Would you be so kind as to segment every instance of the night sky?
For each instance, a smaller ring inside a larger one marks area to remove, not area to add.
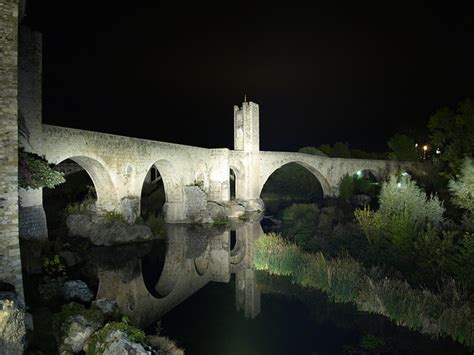
[[[351,147],[377,151],[387,151],[386,140],[396,132],[421,136],[431,113],[444,106],[453,106],[467,97],[474,98],[474,18],[470,9],[444,1],[441,6],[419,7],[393,2],[393,6],[367,7],[315,3],[314,7],[283,6],[265,5],[261,2],[209,2],[155,1],[146,6],[144,2],[64,1],[28,0],[24,23],[42,32],[44,44],[43,69],[43,122],[51,124],[212,148],[233,146],[233,105],[242,103],[244,95],[260,105],[260,138],[262,150],[296,150],[303,146],[347,141]]]

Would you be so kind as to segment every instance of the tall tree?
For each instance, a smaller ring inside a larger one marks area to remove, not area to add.
[[[430,133],[430,137],[433,147],[439,148],[441,152],[439,159],[445,163],[445,173],[451,176],[457,175],[460,171],[464,158],[474,156],[474,103],[470,98],[458,103],[457,109],[444,108],[439,110],[433,115],[430,118],[428,126]]]
[[[393,160],[410,161],[415,161],[419,160],[419,156],[415,146],[414,140],[408,136],[404,134],[399,134],[397,133],[389,139],[388,143],[387,143],[392,152],[389,153],[389,158]]]

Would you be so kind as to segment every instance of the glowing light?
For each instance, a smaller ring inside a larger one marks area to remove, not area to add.
[[[424,144],[423,149],[425,152],[428,150],[428,146],[426,145],[425,146]]]
[[[398,182],[397,185],[398,188],[401,188],[402,185],[401,182]]]
[[[435,154],[441,154],[441,152],[440,148],[437,148],[435,152],[437,153]]]
[[[415,143],[415,148],[417,148],[418,147],[418,143]]]
[[[362,171],[360,170],[358,171],[356,172],[358,173],[356,173],[359,178],[362,177]]]
[[[410,175],[406,172],[403,172],[401,175],[406,177],[406,176]]]

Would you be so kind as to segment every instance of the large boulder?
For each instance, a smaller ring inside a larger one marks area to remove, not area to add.
[[[14,292],[0,292],[0,353],[5,355],[22,354],[25,346],[25,337],[26,333],[25,324],[25,312],[21,302],[19,302]]]
[[[131,354],[136,355],[149,355],[151,352],[146,351],[142,345],[138,343],[129,340],[127,334],[119,330],[112,330],[102,342],[96,344],[95,347],[97,349],[104,349],[103,355],[127,355]],[[86,344],[86,351],[90,345],[91,344]]]
[[[117,302],[105,298],[101,298],[96,300],[92,302],[92,305],[99,309],[105,316],[112,316],[112,315],[117,307]]]
[[[98,246],[109,246],[114,245],[148,241],[155,238],[151,230],[148,226],[136,224],[132,225],[120,220],[109,221],[105,218],[98,218],[85,214],[72,214],[67,217],[66,222],[70,236],[77,236],[90,239],[92,244]]]
[[[72,317],[63,324],[61,328],[61,332],[63,335],[59,346],[59,350],[60,354],[71,353],[69,352],[77,353],[83,350],[84,345],[89,338],[100,326],[99,324],[86,320],[82,315],[78,315]]]
[[[65,282],[63,286],[62,291],[63,296],[66,301],[77,301],[85,303],[89,303],[92,299],[93,295],[91,291],[88,287],[86,283],[80,280],[71,280]]]

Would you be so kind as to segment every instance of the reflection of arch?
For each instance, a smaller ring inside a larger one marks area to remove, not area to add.
[[[183,201],[183,196],[182,187],[179,181],[179,177],[172,163],[167,160],[159,160],[154,163],[150,165],[146,171],[145,176],[142,180],[142,187],[148,173],[153,166],[155,166],[161,176],[164,187],[165,193],[165,198],[166,202],[179,202]]]
[[[292,161],[288,161],[282,164],[277,165],[273,167],[268,171],[266,176],[263,177],[263,182],[259,188],[258,196],[260,196],[264,186],[272,174],[277,170],[291,163],[295,163],[303,167],[309,171],[312,175],[316,177],[322,188],[324,196],[331,195],[332,191],[331,187],[327,180],[317,169],[306,163],[299,161],[296,160]]]
[[[113,208],[117,200],[117,196],[115,186],[111,178],[109,173],[102,163],[92,158],[84,156],[73,156],[62,160],[70,159],[80,165],[88,174],[93,182],[97,197],[97,205],[103,207],[107,206]]]
[[[182,270],[184,258],[184,243],[176,242],[169,242],[167,248],[163,270],[161,275],[155,287],[156,293],[161,297],[165,297],[170,294],[173,290],[180,276]]]
[[[194,264],[196,271],[198,275],[203,276],[207,271],[209,266],[210,260],[209,262],[210,256],[210,245],[208,244],[206,248],[202,254],[198,257],[194,259]]]

